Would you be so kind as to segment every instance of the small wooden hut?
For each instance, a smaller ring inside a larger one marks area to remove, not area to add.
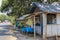
[[[46,39],[50,40],[60,40],[59,36],[60,38],[60,5],[54,5],[48,4],[44,4],[36,2],[34,2],[33,1],[32,6],[30,10],[29,16],[25,17],[25,19],[27,19],[33,17],[34,21],[34,39],[36,35],[35,34],[36,32],[40,34],[43,38],[43,40],[48,40]],[[40,24],[40,28],[38,27],[37,29],[37,26],[35,24],[38,22]],[[19,20],[20,20],[20,19],[19,18]],[[39,31],[40,31],[40,32],[39,33]],[[51,39],[49,39],[49,38],[50,38]]]

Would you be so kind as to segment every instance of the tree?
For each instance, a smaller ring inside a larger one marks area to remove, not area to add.
[[[11,13],[8,15],[17,16],[21,16],[25,14],[29,13],[29,10],[31,6],[29,5],[33,2],[41,2],[42,4],[43,0],[3,0],[2,3],[1,10],[2,12],[9,11],[11,9],[13,11],[7,13]],[[51,3],[55,1],[60,1],[58,0],[47,0],[48,3]]]
[[[0,21],[2,21],[2,22],[6,20],[10,21],[12,24],[15,24],[15,17],[11,16],[3,15],[5,14],[0,14]]]
[[[17,15],[23,15],[28,13],[30,8],[30,4],[35,1],[41,1],[39,0],[3,0],[1,10],[2,11],[4,12],[9,10],[10,9],[13,11],[9,13],[12,13],[10,14],[14,16]]]

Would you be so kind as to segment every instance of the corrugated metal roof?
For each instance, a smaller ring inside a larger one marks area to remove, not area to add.
[[[60,5],[54,5],[48,4],[44,4],[37,2],[33,2],[32,5],[30,12],[33,13],[36,7],[40,8],[38,9],[44,12],[53,13],[60,13]],[[26,14],[28,15],[24,15],[19,18],[21,20],[22,20],[31,14]],[[35,15],[36,15],[36,14],[35,13]]]
[[[53,13],[57,12],[55,13],[60,13],[60,5],[57,5],[45,4],[37,2],[33,2],[32,6],[38,7],[39,9],[40,10],[44,12],[48,12],[52,13],[55,12]],[[33,10],[32,8],[31,10]]]
[[[24,15],[18,18],[21,20],[25,19],[26,17],[30,15],[31,14],[28,14]]]

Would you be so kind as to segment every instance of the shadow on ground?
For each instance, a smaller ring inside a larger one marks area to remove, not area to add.
[[[9,33],[10,29],[10,26],[8,25],[0,25],[0,36],[2,36],[13,35]]]
[[[13,33],[15,34],[14,37],[15,35],[18,39],[19,40],[34,40],[34,34],[32,33],[23,33],[16,31]],[[38,34],[36,37],[37,40],[41,40],[41,38]]]

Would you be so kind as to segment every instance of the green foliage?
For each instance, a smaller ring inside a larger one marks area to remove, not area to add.
[[[7,16],[2,14],[0,16],[0,20],[3,21],[7,19]]]
[[[10,16],[6,19],[8,20],[13,24],[15,24],[15,17],[11,16]]]
[[[21,16],[25,14],[28,14],[30,9],[30,4],[33,2],[41,2],[42,4],[43,0],[3,0],[1,8],[1,11],[8,11],[10,7],[11,9],[12,7],[12,11],[10,15],[15,16]],[[57,1],[60,1],[60,0],[47,0],[49,4],[50,3]]]
[[[9,16],[2,14],[0,14],[0,21],[4,22],[2,21],[7,20],[8,20],[13,24],[15,24],[15,17]]]
[[[48,2],[48,3],[59,2],[60,0],[47,0]]]
[[[30,4],[35,1],[39,1],[40,3],[40,0],[4,0],[2,3],[2,4],[1,8],[2,6],[1,11],[6,11],[10,9],[8,8],[12,8],[12,11],[10,15],[15,16],[20,16],[26,14],[28,14],[30,9]]]
[[[2,1],[2,6],[0,10],[2,9],[3,11],[4,7],[6,11],[8,8],[6,8],[8,4],[8,0],[2,0],[3,2]]]

